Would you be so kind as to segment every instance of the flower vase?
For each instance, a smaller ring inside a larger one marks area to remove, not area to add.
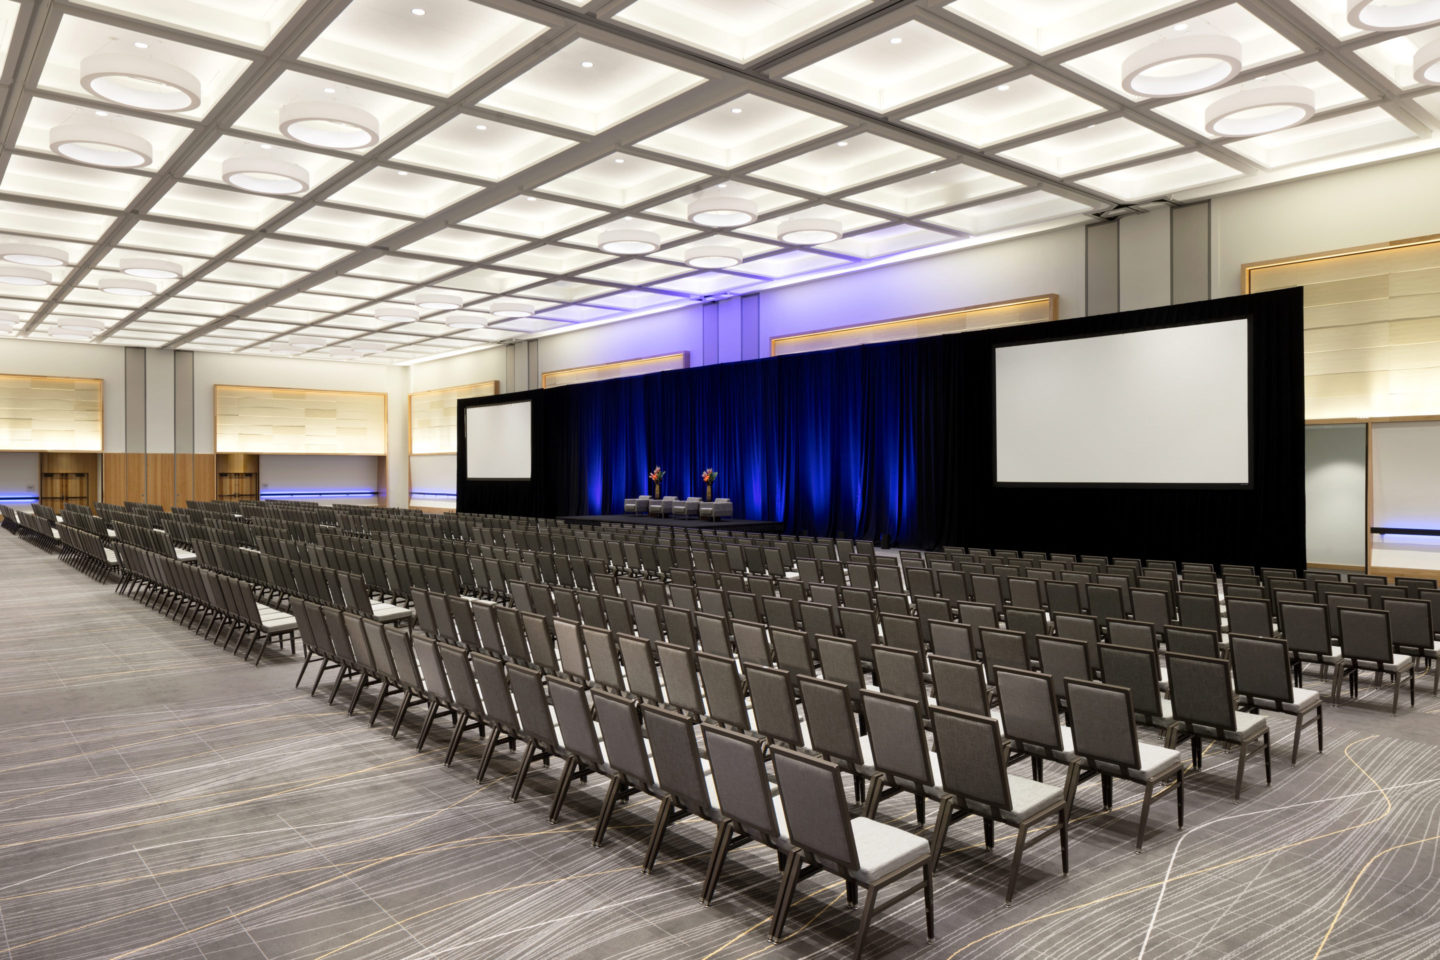
[[[653,499],[660,500],[660,485],[658,481],[653,483]]]
[[[713,502],[713,492],[712,483],[708,482],[705,485],[705,496],[704,498],[706,502]]]

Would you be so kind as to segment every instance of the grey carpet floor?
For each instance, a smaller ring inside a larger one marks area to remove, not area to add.
[[[831,877],[802,881],[783,943],[765,939],[779,874],[774,856],[750,844],[731,854],[713,907],[697,901],[713,830],[692,820],[672,826],[654,875],[639,872],[654,801],[637,799],[619,811],[603,848],[588,842],[604,794],[598,781],[576,785],[560,825],[545,820],[557,768],[535,768],[518,803],[507,799],[516,757],[500,750],[486,784],[474,783],[479,750],[471,734],[452,768],[440,763],[449,730],[441,725],[422,754],[413,749],[422,714],[413,710],[397,741],[368,723],[369,692],[354,715],[293,687],[300,660],[283,653],[257,669],[29,544],[5,534],[0,551],[0,948],[5,958],[200,958],[204,960],[321,960],[325,958],[798,958],[850,956],[858,918]],[[1001,828],[995,851],[985,852],[978,820],[956,823],[936,881],[937,939],[927,944],[918,896],[879,916],[865,951],[870,958],[1249,960],[1440,958],[1440,706],[1423,677],[1415,708],[1389,714],[1390,689],[1363,682],[1360,700],[1327,708],[1324,755],[1307,729],[1297,767],[1289,764],[1291,723],[1274,717],[1274,785],[1254,762],[1240,803],[1230,800],[1235,757],[1213,747],[1186,789],[1186,829],[1176,831],[1172,795],[1156,801],[1144,853],[1133,851],[1139,790],[1119,783],[1113,812],[1100,809],[1098,782],[1080,787],[1071,835],[1071,873],[1062,877],[1055,834],[1034,838],[1012,907],[1002,903],[1011,833]],[[898,797],[882,805],[881,816],[913,824],[913,805]]]

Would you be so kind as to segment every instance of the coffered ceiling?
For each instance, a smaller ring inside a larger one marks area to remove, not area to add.
[[[0,0],[0,336],[406,363],[833,271],[861,269],[887,258],[1091,219],[1121,205],[1182,200],[1433,149],[1440,140],[1440,35],[1438,0],[921,0],[88,0]]]

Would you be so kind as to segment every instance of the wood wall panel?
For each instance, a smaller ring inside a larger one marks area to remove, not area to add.
[[[212,454],[194,454],[193,459],[193,492],[190,498],[199,501],[211,501],[215,499],[216,493],[216,456]]]
[[[122,455],[124,459],[125,493],[123,500],[143,502],[147,494],[145,454],[137,453],[127,453]]]
[[[1305,416],[1310,420],[1440,415],[1440,238],[1428,238],[1371,248],[1307,255],[1291,259],[1244,266],[1242,279],[1247,293],[1299,285],[1305,286]]]
[[[146,454],[146,493],[145,502],[157,506],[168,509],[174,505],[175,461],[175,454]]]
[[[102,455],[101,471],[102,469],[100,498],[107,503],[119,504],[125,500],[125,479],[124,454],[117,454],[107,453]]]
[[[188,500],[194,499],[194,456],[190,454],[175,454],[174,459],[174,481],[171,507],[185,507]]]

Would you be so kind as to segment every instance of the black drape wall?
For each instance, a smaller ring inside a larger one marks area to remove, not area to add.
[[[461,402],[461,423],[467,406],[527,399],[533,402],[532,481],[458,481],[460,511],[549,516],[621,512],[624,497],[647,493],[649,468],[659,464],[668,471],[661,493],[683,497],[702,494],[701,471],[708,466],[721,471],[715,494],[733,499],[740,517],[783,520],[789,532],[891,540],[910,545],[956,544],[1286,566],[1304,564],[1302,293],[1296,289],[1163,308],[698,368]],[[1252,484],[1225,488],[1013,487],[994,483],[994,346],[1141,329],[1250,317]],[[463,473],[467,445],[461,429],[459,462]]]

